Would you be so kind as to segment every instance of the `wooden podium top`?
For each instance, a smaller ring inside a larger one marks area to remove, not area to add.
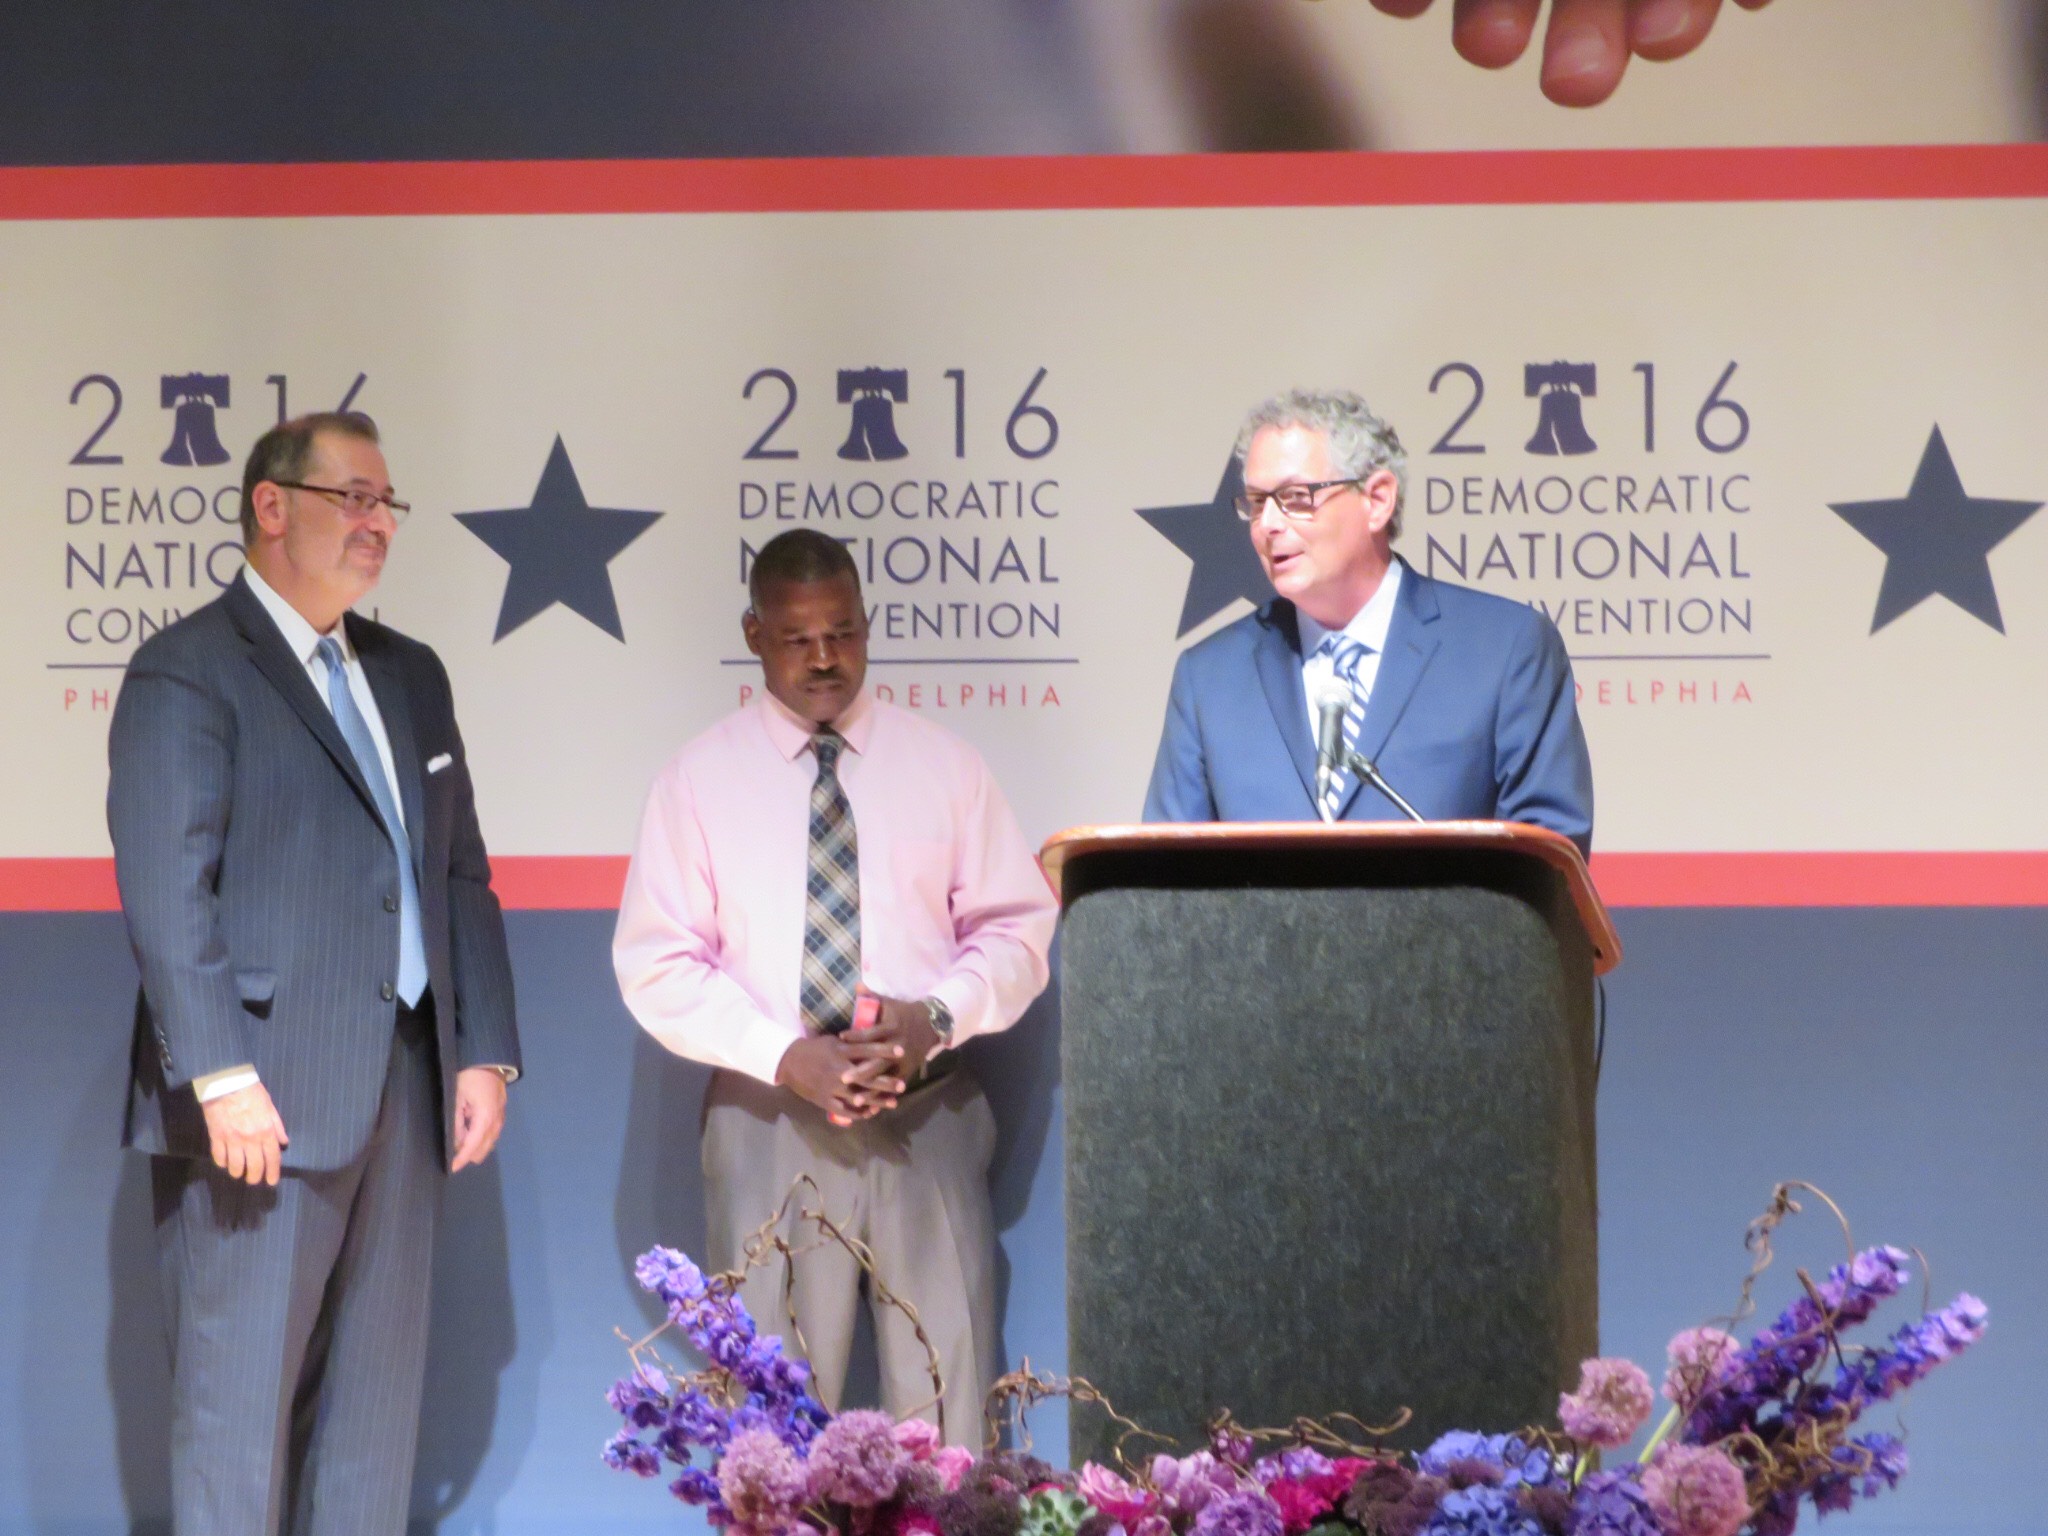
[[[1063,870],[1068,862],[1094,853],[1160,851],[1178,847],[1211,852],[1234,848],[1261,851],[1346,847],[1367,858],[1374,850],[1431,848],[1509,852],[1541,861],[1562,875],[1591,944],[1595,974],[1606,974],[1622,961],[1620,938],[1593,885],[1585,859],[1572,841],[1553,831],[1527,824],[1487,821],[1337,823],[1299,822],[1246,822],[1125,824],[1077,827],[1055,834],[1041,849],[1040,860],[1048,878],[1064,900]]]

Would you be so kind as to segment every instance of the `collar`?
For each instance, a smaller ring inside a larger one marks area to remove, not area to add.
[[[1377,654],[1384,654],[1403,578],[1404,562],[1397,557],[1392,562],[1374,594],[1343,628],[1342,632]],[[1297,607],[1296,612],[1302,657],[1313,656],[1331,630]]]
[[[809,748],[811,738],[820,728],[817,724],[797,715],[764,689],[759,706],[761,717],[771,742],[785,759],[793,761]],[[856,754],[865,754],[872,731],[874,711],[868,691],[863,687],[857,694],[852,704],[830,725]]]
[[[242,574],[246,583],[282,634],[289,648],[302,665],[309,665],[315,660],[318,643],[323,638],[303,615],[263,580],[253,565],[245,562]],[[331,635],[339,642],[344,664],[355,660],[355,653],[344,622],[337,622]]]

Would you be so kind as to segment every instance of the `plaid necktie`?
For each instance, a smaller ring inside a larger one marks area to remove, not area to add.
[[[1359,668],[1371,649],[1348,635],[1339,632],[1325,636],[1320,649],[1331,656],[1334,674],[1347,687],[1349,694],[1343,725],[1343,737],[1347,753],[1356,752],[1370,690],[1360,684]],[[1334,820],[1354,781],[1354,777],[1348,769],[1333,776],[1321,806],[1325,820]]]
[[[818,769],[810,795],[808,864],[799,1011],[807,1031],[838,1034],[851,1026],[860,967],[860,930],[857,838],[851,805],[834,771],[845,742],[828,727],[811,738]]]

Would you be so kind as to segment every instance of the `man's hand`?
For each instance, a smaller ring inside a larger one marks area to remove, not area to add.
[[[810,1035],[791,1044],[778,1064],[776,1082],[824,1110],[834,1124],[847,1125],[894,1106],[905,1087],[902,1046],[891,1042],[876,1042],[877,1031],[851,1031],[843,1035]]]
[[[929,1013],[922,1002],[878,997],[879,1015],[873,1028],[849,1032],[848,1040],[900,1047],[899,1069],[894,1073],[906,1084],[914,1083],[920,1075],[928,1056],[940,1045],[940,1037],[931,1022]]]
[[[451,1174],[468,1166],[480,1164],[489,1156],[502,1130],[507,1096],[506,1081],[495,1067],[480,1066],[461,1069],[457,1075],[454,1110],[456,1146],[450,1169]]]
[[[259,1081],[201,1104],[208,1133],[212,1161],[232,1178],[241,1179],[252,1185],[277,1185],[281,1174],[281,1152],[290,1140],[265,1086]]]
[[[1541,83],[1544,94],[1559,105],[1578,107],[1597,105],[1615,92],[1631,54],[1654,60],[1677,59],[1699,46],[1715,23],[1722,0],[1553,0],[1545,36]],[[1454,47],[1465,60],[1485,68],[1501,68],[1518,61],[1531,41],[1542,0],[1454,0],[1452,27]],[[1400,17],[1417,17],[1429,9],[1433,0],[1371,0],[1382,13]],[[1745,10],[1760,10],[1770,0],[1735,0]]]

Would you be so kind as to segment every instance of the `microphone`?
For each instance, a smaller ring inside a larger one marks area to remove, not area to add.
[[[1325,820],[1331,819],[1327,810],[1329,790],[1342,773],[1346,753],[1343,730],[1345,715],[1351,700],[1350,688],[1332,678],[1318,689],[1315,702],[1318,713],[1318,749],[1316,773],[1316,799],[1318,810]]]

